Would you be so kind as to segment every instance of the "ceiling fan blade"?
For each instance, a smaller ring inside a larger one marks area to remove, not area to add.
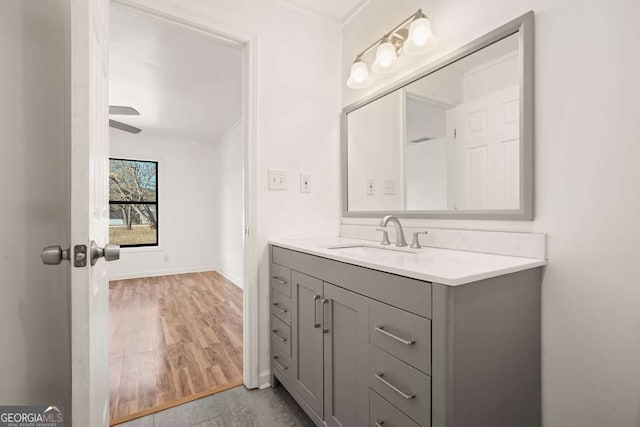
[[[135,108],[127,106],[111,106],[110,104],[109,109],[109,114],[116,115],[140,115],[140,114]]]
[[[116,120],[109,119],[109,126],[123,131],[131,133],[136,134],[141,132],[141,129]]]

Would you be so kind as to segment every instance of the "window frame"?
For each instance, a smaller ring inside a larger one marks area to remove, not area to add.
[[[156,231],[156,239],[155,243],[127,244],[120,244],[121,248],[160,248],[160,228],[159,189],[159,180],[160,176],[159,169],[159,161],[155,160],[143,160],[127,158],[109,157],[109,173],[111,173],[111,160],[145,163],[151,163],[155,164],[156,181],[155,182],[155,202],[145,201],[123,201],[111,200],[109,195],[109,209],[113,203],[113,205],[156,205],[156,222],[157,226]]]

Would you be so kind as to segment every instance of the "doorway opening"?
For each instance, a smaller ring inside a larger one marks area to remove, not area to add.
[[[255,387],[253,334],[255,271],[252,240],[253,208],[252,123],[251,53],[246,41],[226,37],[200,26],[152,11],[115,3],[110,11],[110,147],[109,178],[110,242],[122,245],[121,261],[110,266],[109,278],[110,394],[111,426],[246,383],[247,387]]]

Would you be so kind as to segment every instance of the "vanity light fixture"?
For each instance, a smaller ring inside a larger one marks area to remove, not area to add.
[[[419,10],[414,17],[409,27],[408,39],[404,46],[404,51],[408,54],[421,54],[431,49],[437,44],[436,40],[432,32],[431,23],[424,13]]]
[[[368,67],[366,63],[358,56],[354,62],[351,68],[350,76],[347,82],[347,85],[352,88],[365,88],[369,86],[372,81],[370,77]]]
[[[350,76],[347,81],[347,86],[354,89],[367,88],[372,82],[367,64],[363,61],[363,56],[376,47],[376,56],[371,69],[377,73],[391,73],[399,68],[402,53],[415,54],[421,54],[435,47],[437,41],[433,35],[430,21],[420,8],[416,12],[402,22],[358,54],[351,68]]]
[[[384,36],[384,37],[376,49],[376,57],[371,69],[377,73],[389,73],[395,70],[398,62],[398,58],[397,51],[389,36]]]

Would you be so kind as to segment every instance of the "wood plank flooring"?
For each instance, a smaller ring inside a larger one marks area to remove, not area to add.
[[[242,382],[242,291],[217,272],[205,272],[146,278],[112,281],[110,285],[110,417],[117,421],[135,414],[149,413],[151,408],[171,406],[172,402],[180,403],[205,395],[207,390],[220,390]]]

